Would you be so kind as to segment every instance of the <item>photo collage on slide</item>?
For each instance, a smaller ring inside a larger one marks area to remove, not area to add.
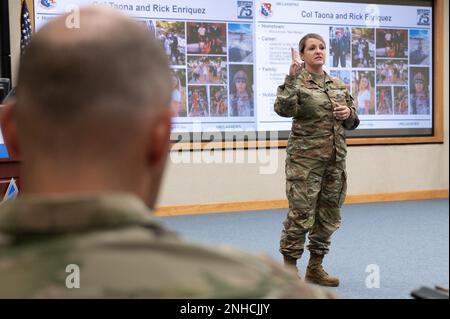
[[[169,60],[172,72],[173,91],[172,96],[172,109],[176,118],[192,118],[196,117],[207,118],[221,117],[219,118],[253,117],[255,113],[254,108],[253,43],[253,25],[249,23],[216,22],[157,20],[141,21],[153,32],[163,47]]]
[[[338,26],[329,27],[329,59],[330,75],[340,78],[345,84],[351,93],[360,116],[373,115],[430,115],[430,94],[429,90],[431,53],[430,48],[430,31],[423,29],[377,28]]]

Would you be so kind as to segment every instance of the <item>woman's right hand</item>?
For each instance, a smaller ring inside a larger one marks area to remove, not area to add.
[[[301,71],[304,66],[302,65],[305,63],[300,63],[297,61],[293,61],[291,65],[290,64],[289,75],[294,78],[295,78],[299,75]]]
[[[303,67],[304,69],[304,62],[299,62],[297,58],[297,54],[298,55],[295,51],[295,49],[291,48],[291,52],[292,62],[289,69],[289,75],[294,78],[296,78],[300,73],[302,69]]]

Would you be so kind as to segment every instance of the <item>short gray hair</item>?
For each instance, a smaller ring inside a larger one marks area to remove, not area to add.
[[[82,145],[84,141],[77,141],[77,136],[73,131],[97,127],[96,131],[105,136],[111,138],[114,131],[119,129],[115,125],[125,129],[125,123],[116,122],[130,122],[139,117],[142,111],[156,110],[162,107],[169,107],[171,95],[171,80],[168,58],[156,37],[143,25],[121,13],[109,9],[97,7],[91,7],[80,10],[81,29],[68,29],[65,25],[66,16],[52,20],[33,36],[21,62],[17,90],[17,102],[15,110],[19,131],[26,131],[27,137],[34,136],[37,144],[53,143],[61,144],[56,135],[66,136],[70,141]],[[95,136],[99,144],[102,137]]]

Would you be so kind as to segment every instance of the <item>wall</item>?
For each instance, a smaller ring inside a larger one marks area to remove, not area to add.
[[[275,165],[275,174],[261,174],[261,168],[267,168],[267,164],[247,163],[255,158],[265,160],[265,156],[257,157],[257,150],[220,151],[215,153],[218,157],[241,156],[245,158],[243,162],[234,164],[220,163],[176,163],[169,161],[160,196],[160,206],[231,202],[268,200],[285,198],[284,189],[284,171],[285,149],[271,149],[271,165]],[[446,90],[444,98],[444,144],[403,145],[381,146],[349,146],[348,158],[349,194],[371,194],[443,189],[449,190],[449,150],[448,146],[449,138],[449,96]],[[449,2],[444,0],[445,8],[444,37],[445,41],[444,52],[444,89],[449,87],[449,43]],[[9,0],[11,15],[11,30],[18,30],[18,20],[20,8],[18,0]],[[13,78],[15,79],[19,48],[19,33],[12,34]],[[209,155],[206,153],[194,152],[189,154],[195,160],[194,156],[199,157]],[[174,153],[171,155],[177,159]]]

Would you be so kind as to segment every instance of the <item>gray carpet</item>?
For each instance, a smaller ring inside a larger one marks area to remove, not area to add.
[[[408,201],[371,204],[345,205],[342,210],[342,227],[333,235],[331,249],[324,262],[326,270],[331,274],[339,275],[341,282],[339,287],[331,289],[344,298],[410,298],[411,291],[422,286],[432,287],[437,284],[449,286],[449,200]],[[167,227],[180,233],[184,238],[209,244],[225,244],[253,253],[263,252],[270,255],[281,262],[282,258],[278,251],[279,237],[286,210],[260,211],[167,217],[158,218]],[[366,278],[373,275],[374,268],[367,269],[368,265],[375,265],[379,268],[379,288],[366,288]],[[306,252],[300,262],[301,275],[304,275],[308,255]]]

